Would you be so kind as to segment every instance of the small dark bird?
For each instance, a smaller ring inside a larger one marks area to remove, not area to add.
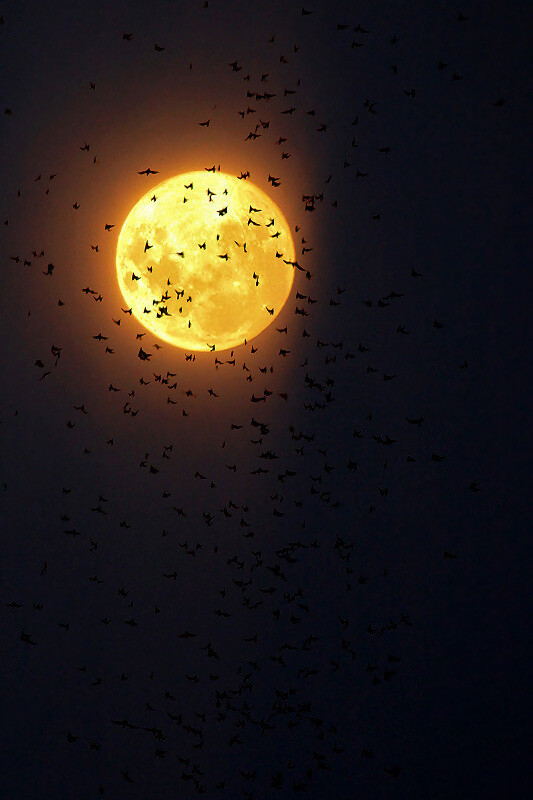
[[[389,768],[385,767],[384,771],[396,780],[399,778],[401,771],[401,766],[397,765],[395,765]]]
[[[446,549],[445,549],[443,553],[443,558],[446,559],[455,559],[459,556],[455,553],[451,552]]]

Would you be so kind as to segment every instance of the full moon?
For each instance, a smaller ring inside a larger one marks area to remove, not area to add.
[[[118,239],[116,261],[118,282],[125,301],[137,319],[156,336],[182,349],[198,351],[222,350],[234,347],[256,336],[273,322],[287,300],[294,278],[294,246],[289,226],[278,206],[259,188],[248,180],[220,172],[196,171],[173,177],[161,183],[142,196],[127,216]]]

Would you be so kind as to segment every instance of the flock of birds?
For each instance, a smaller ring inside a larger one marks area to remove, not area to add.
[[[387,503],[390,489],[412,466],[435,470],[450,456],[424,439],[428,411],[414,406],[388,431],[372,409],[338,408],[349,387],[367,380],[375,393],[396,381],[401,364],[391,368],[376,358],[372,341],[359,341],[349,329],[341,337],[316,334],[322,320],[351,304],[355,314],[377,314],[376,323],[402,342],[418,335],[404,315],[402,303],[422,290],[425,268],[407,268],[401,288],[354,300],[344,286],[336,285],[326,294],[313,288],[319,267],[307,266],[314,250],[303,224],[294,229],[300,274],[287,308],[292,320],[267,333],[276,347],[267,360],[268,345],[252,341],[230,352],[203,354],[174,352],[137,327],[130,308],[107,309],[104,286],[78,286],[94,325],[93,341],[108,365],[119,351],[112,332],[130,326],[136,381],[121,368],[109,383],[94,376],[120,432],[128,421],[131,438],[151,407],[178,418],[180,425],[202,426],[202,413],[225,420],[218,455],[199,457],[197,470],[175,482],[180,440],[170,435],[157,453],[143,452],[133,468],[141,470],[149,502],[163,507],[165,526],[153,531],[168,560],[151,581],[154,590],[120,577],[122,564],[110,568],[105,557],[111,538],[126,560],[131,556],[126,542],[142,524],[134,516],[135,500],[127,509],[92,477],[92,502],[85,508],[75,478],[79,458],[113,460],[122,434],[82,447],[61,443],[68,455],[63,486],[58,490],[59,518],[52,536],[62,538],[85,578],[83,618],[90,632],[85,661],[69,663],[83,704],[101,708],[106,729],[87,734],[75,710],[64,722],[64,748],[83,749],[98,759],[107,748],[117,747],[125,760],[113,770],[94,761],[95,796],[119,797],[115,781],[144,789],[143,753],[168,764],[179,794],[255,798],[295,792],[315,796],[324,772],[333,774],[339,761],[362,763],[394,783],[401,780],[404,764],[381,757],[378,745],[352,736],[335,720],[335,709],[315,704],[316,687],[351,681],[355,670],[365,673],[370,692],[397,682],[402,670],[402,642],[417,625],[406,609],[381,618],[362,617],[359,608],[366,585],[384,586],[390,574],[387,566],[372,574],[360,567],[353,525],[342,509],[357,506],[358,521],[369,526]],[[236,113],[247,123],[242,148],[273,133],[272,145],[281,165],[294,156],[295,144],[281,128],[294,114],[308,118],[312,133],[328,135],[329,123],[298,102],[300,79],[287,86],[276,72],[298,56],[298,44],[291,54],[276,51],[276,36],[270,37],[274,66],[260,69],[237,58],[222,65],[234,73],[243,103]],[[34,577],[32,596],[5,598],[3,626],[17,632],[9,645],[34,651],[36,669],[58,632],[68,638],[80,624],[75,609],[58,619],[39,595],[62,596],[63,566],[45,557]],[[60,381],[68,344],[52,341],[34,361],[37,383]],[[341,203],[331,192],[337,176],[328,175],[320,191],[302,194],[302,215],[312,221],[326,205],[335,210]],[[313,620],[321,615],[315,582],[322,570],[330,574],[331,596],[340,601],[328,621],[328,634],[317,634]],[[48,287],[59,278],[45,248],[10,255],[10,261],[25,268],[39,266]],[[342,46],[354,50],[369,46],[374,34],[362,24],[336,24]],[[75,399],[64,423],[69,436],[81,431],[91,413],[91,396]],[[93,651],[115,630],[121,669],[97,667]],[[178,593],[181,581],[209,597],[191,625],[184,622],[188,598]],[[357,157],[357,135],[352,135],[342,167],[358,182],[370,179]],[[379,465],[371,493],[358,497],[355,480],[367,458]],[[160,678],[157,646],[176,654],[174,684]],[[355,134],[365,118],[379,113],[379,99],[365,99],[349,124]],[[335,450],[328,443],[327,420],[341,415],[345,441]],[[448,323],[434,316],[423,335],[443,337]],[[391,35],[391,81],[402,81],[394,55],[402,39]],[[36,178],[48,193],[61,174],[44,169]],[[437,56],[435,69],[460,82],[463,76]],[[483,488],[473,475],[457,490],[475,494]],[[444,541],[437,556],[447,562],[460,555]],[[281,169],[273,169],[267,179],[273,191],[283,184]],[[2,478],[2,502],[7,505],[12,482],[8,471]],[[97,166],[99,159],[88,141],[76,146]],[[416,103],[417,89],[397,84],[407,103]],[[469,371],[463,355],[452,363],[458,377]],[[134,170],[145,181],[160,173],[152,166]],[[113,237],[121,225],[103,220],[101,231]],[[378,158],[393,158],[391,146],[377,143]],[[194,124],[211,131],[217,121],[211,116]],[[76,298],[57,297],[58,315]],[[136,33],[123,32],[123,47],[134,46]],[[302,26],[312,21],[314,10],[301,8]],[[72,213],[83,214],[83,195],[72,202]],[[382,222],[381,210],[367,214],[371,226]],[[241,180],[254,179],[251,166],[240,174]],[[458,12],[457,25],[469,25],[468,17]],[[168,48],[157,42],[153,48],[158,57]],[[98,699],[111,686],[113,701]],[[487,101],[499,108],[505,103],[501,98]],[[153,663],[145,673],[133,665]],[[98,254],[100,242],[90,242],[91,251]],[[295,420],[280,430],[288,413]],[[358,740],[357,752],[346,740]]]

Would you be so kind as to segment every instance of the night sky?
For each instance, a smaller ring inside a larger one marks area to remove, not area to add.
[[[0,401],[0,704],[3,720],[0,749],[0,796],[9,800],[220,798],[449,798],[525,797],[528,783],[528,594],[531,558],[530,417],[531,342],[530,177],[526,166],[531,142],[529,3],[471,2],[305,2],[214,0],[120,0],[84,2],[20,0],[0,6],[0,50],[2,373]],[[263,334],[231,351],[189,354],[147,333],[126,308],[116,280],[115,253],[120,228],[137,199],[168,177],[212,167],[254,182],[280,206],[292,230],[299,267],[286,306]]]

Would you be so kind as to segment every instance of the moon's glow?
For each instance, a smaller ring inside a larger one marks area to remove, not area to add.
[[[256,336],[274,320],[287,300],[294,278],[294,246],[288,224],[278,206],[260,189],[248,180],[218,172],[199,171],[179,175],[163,182],[145,194],[132,209],[125,221],[118,239],[116,259],[118,282],[125,301],[139,321],[156,336],[183,349],[202,351],[228,349]]]

